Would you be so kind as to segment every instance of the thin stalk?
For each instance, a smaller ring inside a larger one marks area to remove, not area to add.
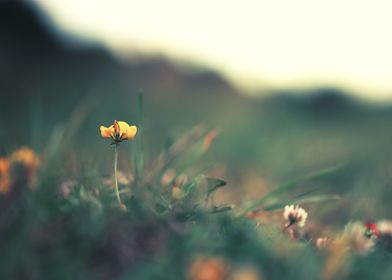
[[[121,207],[122,203],[120,197],[120,195],[118,185],[117,172],[118,154],[118,148],[119,144],[117,142],[115,145],[114,163],[114,174],[115,186],[116,196],[119,204]]]

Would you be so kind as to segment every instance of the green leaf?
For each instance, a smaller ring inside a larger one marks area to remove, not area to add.
[[[227,185],[227,182],[221,179],[215,178],[206,178],[207,183],[207,187],[208,191],[209,194],[215,191],[219,188]]]

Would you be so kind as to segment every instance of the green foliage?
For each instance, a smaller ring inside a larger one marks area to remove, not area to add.
[[[75,109],[67,123],[52,128],[50,135],[42,140],[37,132],[32,137],[34,143],[45,141],[41,155],[43,159],[36,188],[32,191],[24,181],[13,184],[11,194],[0,196],[0,246],[1,250],[0,279],[160,279],[188,279],[191,268],[197,258],[218,258],[230,267],[229,274],[248,266],[265,279],[321,279],[329,260],[329,253],[315,248],[315,239],[321,236],[324,229],[321,225],[314,233],[311,229],[324,221],[321,213],[313,210],[309,228],[285,228],[281,213],[284,206],[291,204],[325,206],[335,209],[347,201],[343,191],[334,186],[345,183],[355,166],[343,166],[320,169],[312,166],[313,172],[278,186],[251,202],[234,205],[229,201],[219,200],[219,193],[242,192],[241,185],[233,185],[229,179],[208,173],[207,167],[212,166],[208,151],[219,158],[229,158],[240,150],[241,155],[228,165],[228,175],[234,174],[241,165],[248,143],[236,146],[238,150],[225,147],[231,141],[243,140],[244,136],[236,138],[221,133],[230,140],[221,142],[215,147],[209,147],[216,131],[200,125],[167,141],[159,151],[148,139],[157,135],[154,130],[159,124],[148,122],[144,116],[143,93],[137,96],[135,123],[139,128],[135,141],[121,144],[119,152],[119,168],[128,180],[120,181],[120,196],[127,209],[119,208],[114,191],[111,173],[112,150],[108,143],[99,139],[98,128],[99,121],[95,120],[96,134],[89,136],[88,147],[79,141],[85,131],[92,105],[88,100]],[[351,253],[340,279],[389,279],[391,250],[377,243],[374,251],[364,256]],[[282,147],[287,147],[285,142],[268,143],[268,139],[247,133],[248,138],[258,139],[263,153],[259,162],[272,161],[268,166],[274,175],[280,173],[272,166],[283,157]],[[33,121],[40,131],[44,130],[44,119],[37,110],[32,111]],[[261,218],[253,220],[246,216],[249,212],[262,213]],[[246,124],[238,129],[243,132],[253,129],[253,124]],[[22,178],[24,170],[15,170],[14,178]],[[278,120],[268,120],[272,128]],[[331,238],[342,234],[336,229]],[[297,163],[298,170],[307,168]],[[280,164],[282,171],[289,167]],[[262,127],[268,130],[268,124],[264,123]],[[272,157],[269,149],[277,153]],[[315,189],[324,192],[315,194]]]

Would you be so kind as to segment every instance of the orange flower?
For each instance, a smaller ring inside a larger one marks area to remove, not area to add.
[[[39,157],[31,148],[26,147],[22,147],[12,153],[10,157],[11,163],[13,164],[15,163],[23,165],[26,168],[27,172],[27,181],[30,186],[34,186],[37,180],[37,170],[41,163],[41,161]]]
[[[194,280],[224,280],[228,276],[229,268],[228,264],[222,259],[217,257],[197,257],[192,263],[189,272],[189,278],[187,279]]]
[[[135,126],[131,126],[127,123],[122,121],[119,121],[115,120],[113,124],[114,125],[108,126],[110,127],[100,126],[100,131],[103,138],[110,138],[116,143],[123,142],[121,141],[128,140],[133,140],[135,137],[137,133],[137,127]]]
[[[11,184],[10,171],[10,165],[11,165],[9,160],[5,158],[0,158],[0,194],[4,194],[9,192]]]
[[[214,140],[217,136],[218,135],[218,131],[215,129],[213,129],[205,136],[202,147],[203,147],[203,150],[208,150]]]
[[[36,169],[39,167],[40,163],[40,159],[38,155],[30,148],[26,147],[22,147],[15,151],[14,151],[10,157],[10,160],[14,163],[18,163],[22,164],[27,167],[32,169]]]

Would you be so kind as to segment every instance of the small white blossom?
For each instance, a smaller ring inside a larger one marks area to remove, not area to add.
[[[59,192],[60,194],[63,198],[67,198],[69,197],[71,193],[73,188],[78,184],[76,181],[72,180],[68,180],[63,182],[62,182],[59,188]]]
[[[392,221],[390,220],[382,220],[378,222],[377,221],[377,226],[379,234],[378,242],[383,246],[389,249],[390,251],[392,248]]]
[[[386,220],[382,220],[378,222],[377,223],[377,227],[380,235],[387,235],[392,237],[392,221]]]
[[[286,226],[286,227],[290,227],[291,225],[298,224],[298,226],[302,227],[305,225],[308,214],[303,208],[301,208],[297,205],[287,205],[286,207],[285,205],[283,216],[286,221],[287,221]]]

